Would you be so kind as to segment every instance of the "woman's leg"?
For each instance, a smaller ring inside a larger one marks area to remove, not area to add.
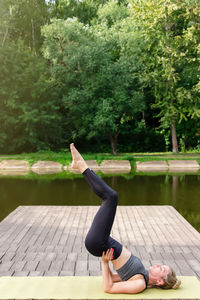
[[[99,177],[91,170],[88,167],[82,174],[94,192],[102,199],[102,203],[100,207],[95,216],[89,231],[86,237],[85,242],[86,247],[90,253],[96,256],[102,256],[102,252],[110,248],[114,248],[114,260],[121,254],[122,249],[122,245],[112,238],[110,236],[111,229],[113,224],[116,212],[117,205],[118,199],[117,193],[112,189]]]
[[[72,154],[73,159],[72,166],[74,168],[78,168],[81,172],[88,183],[92,189],[98,196],[102,198],[102,203],[93,221],[90,229],[86,237],[85,242],[86,247],[88,251],[92,254],[96,256],[102,256],[102,252],[107,250],[109,248],[114,248],[114,260],[121,254],[122,249],[122,245],[114,239],[110,237],[110,233],[113,223],[115,216],[117,205],[118,198],[117,197],[117,193],[112,189],[99,177],[91,170],[88,167],[86,163],[80,154],[74,146],[74,144],[71,144],[70,147]]]

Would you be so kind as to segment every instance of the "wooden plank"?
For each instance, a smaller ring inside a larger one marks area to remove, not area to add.
[[[53,274],[60,276],[88,275],[93,276],[101,274],[101,258],[94,257],[87,252],[84,243],[85,237],[96,213],[99,207],[93,206],[20,206],[0,223],[0,276],[7,274],[11,276],[42,276],[53,276]],[[133,254],[139,256],[142,260],[146,268],[155,263],[162,263],[171,265],[179,275],[194,275],[200,278],[200,235],[173,207],[167,206],[119,206],[117,212],[111,233],[113,237],[131,250]]]

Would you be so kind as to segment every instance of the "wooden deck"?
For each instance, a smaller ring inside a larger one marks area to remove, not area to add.
[[[101,258],[94,257],[88,253],[84,245],[84,239],[94,216],[98,208],[97,206],[20,206],[0,223],[0,276],[48,276],[87,275],[91,276],[96,275],[101,275]],[[198,277],[200,280],[200,235],[172,206],[119,206],[117,212],[112,232],[112,236],[132,251],[133,254],[141,258],[146,268],[153,264],[159,263],[171,265],[179,275],[189,275]]]

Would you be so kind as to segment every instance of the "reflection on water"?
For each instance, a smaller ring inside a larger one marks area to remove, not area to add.
[[[200,175],[174,175],[164,174],[155,176],[137,175],[130,179],[119,176],[104,177],[104,180],[114,189],[118,192],[119,200],[119,205],[173,205],[200,233]],[[33,180],[8,178],[0,178],[0,221],[12,211],[20,205],[100,205],[101,201],[92,191],[84,179],[80,178],[70,179],[56,179],[52,180],[34,179]]]
[[[176,204],[176,197],[178,186],[178,178],[180,178],[176,175],[172,176],[172,204],[175,208]]]

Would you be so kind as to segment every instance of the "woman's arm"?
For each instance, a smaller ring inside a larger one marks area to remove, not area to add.
[[[110,269],[109,265],[108,263],[108,268],[113,282],[121,282],[122,281],[120,277],[117,273],[113,273]]]
[[[132,281],[126,281],[122,282],[114,283],[112,276],[113,275],[109,267],[109,262],[113,257],[113,253],[111,249],[107,249],[106,255],[103,251],[102,260],[102,274],[103,278],[104,292],[113,294],[120,293],[131,294],[138,293],[142,292],[145,288],[146,287],[144,279],[140,279]]]
[[[111,288],[112,288],[113,284],[112,276],[109,266],[108,262],[102,262],[102,272],[103,282],[104,290],[105,292]]]
[[[106,253],[104,252],[103,251],[102,260],[102,273],[103,279],[104,291],[105,291],[111,288],[113,284],[112,273],[109,267],[109,262],[113,257],[113,249],[108,249]]]
[[[119,275],[117,274],[115,274],[111,272],[113,282],[121,282],[122,281]]]
[[[124,282],[113,283],[113,285],[112,286],[107,288],[106,291],[104,288],[104,292],[112,294],[122,294],[120,293],[127,294],[136,294],[142,292],[146,287],[145,280],[143,279],[136,279],[138,280],[122,281]]]
[[[132,281],[126,281],[122,282],[114,283],[112,279],[112,274],[110,270],[108,262],[102,262],[102,272],[103,278],[104,292],[114,294],[122,293],[129,294],[134,294],[142,292],[145,288],[146,287],[144,279],[140,279]]]

